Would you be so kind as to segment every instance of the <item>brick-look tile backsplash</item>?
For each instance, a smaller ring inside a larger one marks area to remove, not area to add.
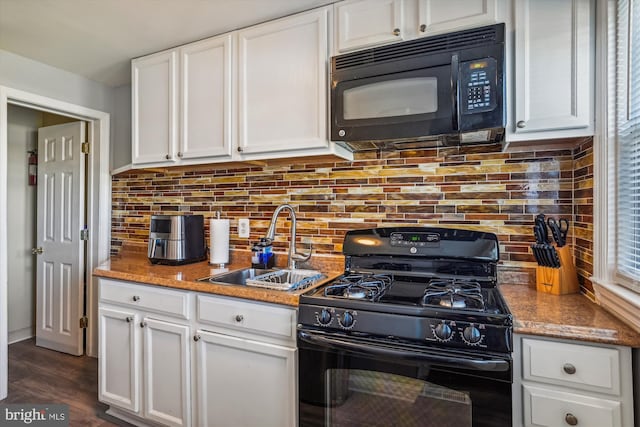
[[[590,140],[577,149],[516,153],[502,153],[499,145],[437,148],[418,151],[374,152],[358,153],[354,162],[335,160],[326,162],[292,159],[290,165],[252,166],[219,169],[171,170],[164,172],[133,171],[113,177],[112,254],[117,253],[124,242],[147,243],[149,215],[163,213],[191,212],[213,217],[218,210],[222,217],[231,219],[231,249],[249,249],[252,242],[264,236],[274,209],[283,202],[293,205],[297,213],[299,242],[313,242],[315,253],[340,254],[344,233],[351,229],[398,225],[424,225],[480,229],[496,233],[500,239],[501,263],[507,267],[530,268],[534,266],[530,246],[533,242],[532,227],[535,215],[539,213],[571,219],[570,243],[574,245],[583,284],[590,285],[587,278],[591,275],[592,241],[592,144]],[[289,221],[283,218],[279,222],[276,250],[285,252]],[[237,235],[237,218],[251,219],[251,239],[240,239]]]

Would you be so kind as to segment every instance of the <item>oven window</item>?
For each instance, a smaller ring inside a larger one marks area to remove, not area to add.
[[[452,389],[424,381],[394,374],[367,370],[347,369],[329,369],[326,371],[327,401],[331,403],[326,409],[327,425],[334,427],[372,427],[403,426],[438,427],[472,427],[472,401],[469,393]]]
[[[348,120],[378,118],[383,117],[396,117],[432,113],[436,112],[438,108],[438,79],[434,77],[419,77],[384,81],[358,86],[343,91],[343,119]]]

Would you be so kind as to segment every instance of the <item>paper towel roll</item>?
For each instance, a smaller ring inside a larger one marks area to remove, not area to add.
[[[229,245],[230,223],[229,219],[210,219],[210,264],[225,264],[229,263]]]

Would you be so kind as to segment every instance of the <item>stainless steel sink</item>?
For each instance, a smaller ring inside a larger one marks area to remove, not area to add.
[[[294,269],[264,269],[246,268],[203,278],[197,280],[203,282],[208,282],[216,284],[242,285],[279,290],[284,290],[303,289],[315,283],[319,280],[325,277],[322,273],[314,270]]]
[[[265,269],[245,268],[247,269],[236,270],[221,274],[198,279],[198,281],[209,282],[218,284],[247,285],[247,279],[253,279],[257,276],[276,271],[273,269]]]

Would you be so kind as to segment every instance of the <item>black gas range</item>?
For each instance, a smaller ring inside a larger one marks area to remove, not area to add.
[[[373,420],[344,420],[339,409],[350,394],[367,395],[361,382],[353,385],[354,367],[360,367],[376,377],[383,375],[398,375],[441,389],[451,387],[450,393],[466,396],[470,412],[466,421],[453,417],[456,426],[500,426],[510,422],[512,367],[512,316],[497,287],[498,240],[495,234],[472,230],[426,227],[390,227],[349,231],[344,239],[345,272],[335,280],[301,295],[298,316],[298,346],[300,350],[300,425],[317,425],[307,416],[313,406],[324,407],[321,425],[365,425]],[[348,382],[330,384],[331,373],[352,370]],[[430,426],[420,409],[413,408],[418,426]],[[386,381],[375,380],[377,389]],[[438,372],[447,372],[446,378],[439,376]],[[465,413],[459,408],[448,412]],[[350,409],[343,414],[360,413]],[[317,384],[313,390],[309,384]]]

